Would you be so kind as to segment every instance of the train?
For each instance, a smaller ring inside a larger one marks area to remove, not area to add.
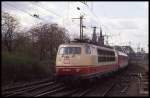
[[[55,74],[57,78],[64,78],[66,77],[70,79],[70,78],[81,79],[91,79],[97,77],[99,77],[106,74],[118,71],[128,66],[128,55],[122,52],[117,50],[113,47],[108,47],[96,45],[89,43],[76,42],[72,42],[70,43],[62,44],[59,46],[56,58],[56,74]]]

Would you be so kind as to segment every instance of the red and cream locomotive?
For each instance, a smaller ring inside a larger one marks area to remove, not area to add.
[[[92,44],[88,43],[84,43],[80,42],[81,43],[75,42],[70,42],[72,43],[64,44],[63,44],[59,46],[57,55],[56,60],[56,76],[59,77],[64,77],[66,76],[71,78],[74,77],[87,78],[91,78],[95,77],[112,72],[117,71],[127,66],[128,64],[128,58],[127,54],[123,53],[124,52],[119,51],[112,47],[105,47]]]

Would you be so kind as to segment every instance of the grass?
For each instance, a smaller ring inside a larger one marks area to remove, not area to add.
[[[42,61],[37,60],[36,57],[30,57],[32,56],[26,53],[21,52],[21,53],[18,52],[14,53],[10,53],[3,51],[2,54],[2,84],[8,84],[9,82],[24,81],[29,81],[34,79],[47,78],[51,78],[53,77],[54,67],[55,66],[50,65],[50,61],[46,60]]]
[[[26,54],[22,53],[14,53],[2,52],[2,64],[4,64],[8,65],[9,64],[14,65],[18,64],[17,65],[23,64],[24,65],[29,64],[33,64],[35,60],[31,58],[31,57]]]

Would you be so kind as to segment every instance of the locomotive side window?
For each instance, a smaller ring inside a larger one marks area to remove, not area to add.
[[[58,53],[59,54],[81,54],[81,47],[61,47]]]
[[[114,51],[109,51],[105,50],[97,49],[98,58],[98,62],[108,62],[115,61],[115,55]]]

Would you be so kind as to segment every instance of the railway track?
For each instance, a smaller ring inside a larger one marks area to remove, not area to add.
[[[3,89],[2,91],[2,95],[7,96],[30,96],[34,97],[47,96],[45,97],[52,96],[75,96],[79,97],[84,96],[111,96],[111,94],[113,90],[117,85],[120,85],[124,88],[121,88],[120,93],[121,94],[125,93],[128,89],[129,80],[131,77],[132,76],[140,77],[141,80],[145,81],[144,78],[145,76],[141,74],[137,75],[137,73],[129,73],[129,71],[122,71],[120,74],[120,71],[118,75],[118,73],[116,73],[117,75],[110,76],[104,77],[95,81],[91,83],[82,83],[75,86],[70,84],[71,85],[68,85],[69,83],[67,85],[64,83],[53,81],[47,80],[39,81],[28,84],[21,85],[9,88]],[[125,79],[123,78],[126,77]]]
[[[104,81],[100,81],[101,80],[102,80],[101,78],[99,81],[95,82],[93,83],[82,84],[75,86],[70,86],[66,85],[53,81],[43,81],[27,84],[29,85],[23,85],[19,87],[19,86],[11,88],[10,88],[3,90],[3,95],[8,97],[9,96],[33,96],[37,97],[44,96],[80,96],[78,97],[84,96],[88,96],[89,92],[93,92],[96,87],[97,89],[97,86],[98,82],[101,83],[105,81],[103,80]],[[101,95],[104,96],[110,91],[110,90],[109,86],[107,90],[103,92],[106,93]]]
[[[50,90],[47,92],[43,93],[39,95],[36,95],[36,97],[43,96],[81,96],[85,95],[85,94],[93,89],[93,87],[91,84],[90,87],[84,84],[85,85],[81,84],[74,84],[77,86],[71,85],[66,85],[60,88],[56,89]],[[88,87],[85,87],[86,86]]]
[[[88,94],[88,93],[93,91],[97,86],[95,83],[94,87],[92,84],[87,85],[89,84],[85,85],[81,84],[83,86],[78,85],[77,87],[73,87],[67,86],[63,84],[53,82],[49,82],[43,83],[42,81],[42,84],[36,83],[38,85],[35,85],[36,84],[32,83],[31,82],[30,86],[20,86],[22,87],[17,86],[16,90],[14,86],[12,91],[12,88],[5,90],[2,94],[7,97],[10,96],[33,96],[37,97],[44,96],[84,96]],[[31,84],[34,84],[34,85],[32,85]]]
[[[149,89],[148,86],[149,88],[148,84],[149,86],[148,79],[148,73],[141,73],[137,74],[139,75],[139,94],[142,95],[148,95],[149,94],[148,89]]]
[[[8,88],[2,91],[2,95],[5,96],[16,96],[25,95],[28,93],[26,92],[31,93],[33,92],[31,91],[34,91],[49,87],[49,86],[53,86],[52,87],[56,85],[57,87],[58,83],[57,85],[56,81],[49,81],[45,80],[47,81],[43,80],[45,81],[34,82],[29,84],[26,84],[19,86]]]
[[[75,93],[79,91],[79,88],[74,88],[76,89],[67,89],[57,93],[53,94],[49,95],[51,96],[58,97],[64,97],[71,96]]]
[[[106,89],[106,91],[101,95],[103,96],[107,96],[112,89],[116,84],[117,83],[112,83],[108,89]]]
[[[44,96],[53,96],[58,94],[56,93],[59,93],[65,91],[65,92],[61,94],[64,96],[66,96],[71,94],[75,92],[76,91],[78,90],[74,88],[71,88],[71,89],[63,83],[58,82],[54,81],[38,81],[40,82],[29,83],[31,84],[26,84],[22,85],[9,88],[3,90],[2,95],[7,97],[12,96],[33,96],[37,97]]]
[[[95,89],[95,90],[90,93],[90,92],[85,95],[86,96],[103,96],[103,97],[107,96],[111,96],[111,94],[113,91],[115,87],[120,86],[125,86],[125,89],[123,89],[123,93],[124,92],[128,89],[126,87],[129,82],[129,79],[125,80],[124,77],[131,77],[128,75],[128,71],[125,70],[120,72],[114,73],[118,75],[115,76],[115,75],[107,77],[106,79],[103,79],[103,81],[99,81],[99,83],[103,83],[98,85],[97,85]]]
[[[17,85],[12,87],[8,87],[2,88],[2,92],[11,91],[12,90],[19,89],[25,87],[27,87],[40,84],[46,82],[50,81],[50,79],[44,79],[46,80],[37,81],[30,83],[26,83],[21,85]]]

